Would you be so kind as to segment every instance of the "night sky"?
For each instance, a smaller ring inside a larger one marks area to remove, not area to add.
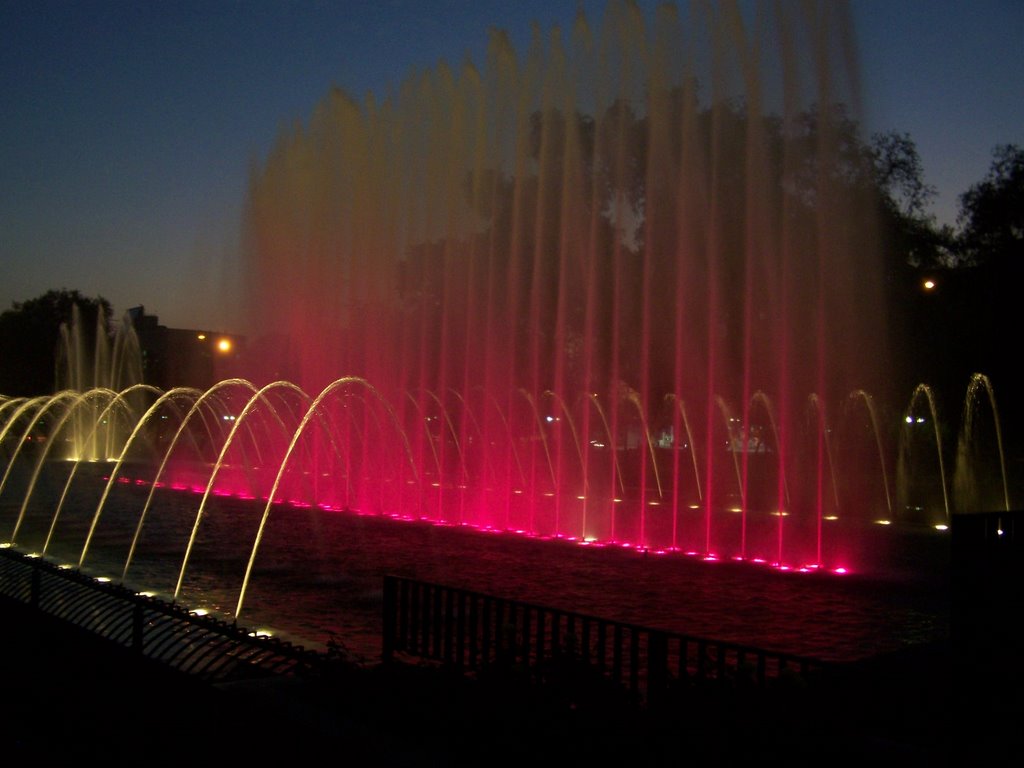
[[[386,93],[414,70],[471,59],[482,66],[489,27],[505,28],[523,51],[534,20],[544,29],[569,25],[579,4],[596,24],[606,3],[569,0],[402,0],[145,2],[0,0],[0,309],[58,287],[109,298],[118,314],[139,303],[169,326],[231,329],[232,259],[239,237],[239,220],[250,164],[262,162],[282,127],[305,119],[333,84],[357,96]],[[955,223],[958,195],[986,174],[995,144],[1024,142],[1024,4],[1017,0],[966,2],[860,0],[851,4],[860,51],[868,129],[907,131],[918,144],[927,180],[940,192],[932,211],[942,223]]]

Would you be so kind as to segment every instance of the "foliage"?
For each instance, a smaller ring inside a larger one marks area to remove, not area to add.
[[[978,265],[1001,259],[1012,259],[1018,262],[1024,255],[1024,149],[1014,144],[996,146],[993,152],[993,159],[988,175],[961,195],[959,220],[963,253],[970,264]]]
[[[955,266],[956,261],[955,233],[947,226],[940,227],[926,210],[935,195],[935,189],[924,182],[923,167],[915,145],[909,134],[890,131],[874,134],[867,149],[874,175],[873,183],[877,187],[882,231],[893,257],[890,261],[890,269],[897,273],[913,269]]]
[[[78,307],[83,328],[90,333],[97,327],[98,313],[102,313],[102,321],[105,326],[111,315],[111,305],[105,298],[87,298],[77,290],[51,290],[40,296],[23,302],[16,302],[0,315],[0,393],[10,396],[34,396],[52,392],[55,384],[55,369],[61,324],[70,325],[74,306]]]

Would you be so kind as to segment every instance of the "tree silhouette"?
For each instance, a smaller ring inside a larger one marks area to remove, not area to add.
[[[84,296],[77,290],[49,290],[41,296],[22,302],[16,302],[0,315],[0,393],[10,396],[33,396],[53,392],[56,379],[55,371],[61,324],[70,324],[74,306],[78,306],[83,333],[91,334],[97,326],[97,313],[102,313],[104,325],[108,322],[112,312],[110,303],[102,297],[90,298]],[[94,339],[85,341],[91,346]]]
[[[994,260],[1005,259],[1019,262],[1024,255],[1024,149],[1014,144],[998,145],[993,152],[993,160],[988,175],[961,195],[959,220],[963,252],[971,263],[978,265]]]

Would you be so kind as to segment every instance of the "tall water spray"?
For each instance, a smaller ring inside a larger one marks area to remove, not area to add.
[[[313,392],[342,375],[362,376],[394,402],[422,471],[438,476],[434,517],[554,535],[651,544],[779,560],[804,536],[801,558],[820,556],[823,520],[856,508],[855,487],[842,502],[835,487],[831,433],[840,404],[852,390],[875,391],[885,364],[880,256],[872,225],[869,176],[853,146],[858,83],[848,19],[842,4],[763,4],[749,17],[733,3],[661,8],[648,20],[634,4],[612,2],[597,26],[580,14],[571,30],[536,33],[527,52],[516,52],[505,34],[494,32],[484,66],[438,67],[412,76],[386,98],[359,103],[337,89],[328,94],[305,127],[285,134],[250,182],[246,255],[255,336],[262,336],[267,376],[290,378]],[[732,523],[715,521],[728,508],[736,509]]]
[[[108,327],[109,319],[102,309],[97,312],[96,328],[88,329],[84,325],[79,307],[73,304],[70,322],[62,324],[56,352],[56,390],[83,393],[96,389],[118,391],[142,382],[142,355],[137,335],[127,312],[112,334]],[[92,459],[105,459],[117,453],[131,427],[113,413],[109,421],[101,424],[95,423],[98,412],[96,404],[78,404],[67,437],[68,457],[86,457]]]

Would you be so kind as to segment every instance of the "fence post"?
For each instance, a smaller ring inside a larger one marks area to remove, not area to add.
[[[396,581],[394,577],[385,575],[383,586],[383,618],[382,661],[389,662],[393,659],[395,638],[396,624],[395,620],[397,611],[396,598]]]
[[[139,602],[135,602],[132,611],[132,647],[135,652],[141,655],[143,651],[143,645],[144,613],[142,604]]]
[[[661,704],[668,687],[668,643],[667,636],[662,631],[652,631],[648,633],[647,656],[647,695],[648,703],[652,706],[657,706]]]
[[[40,597],[41,577],[39,567],[33,563],[30,580],[30,588],[29,603],[32,608],[39,609]]]

